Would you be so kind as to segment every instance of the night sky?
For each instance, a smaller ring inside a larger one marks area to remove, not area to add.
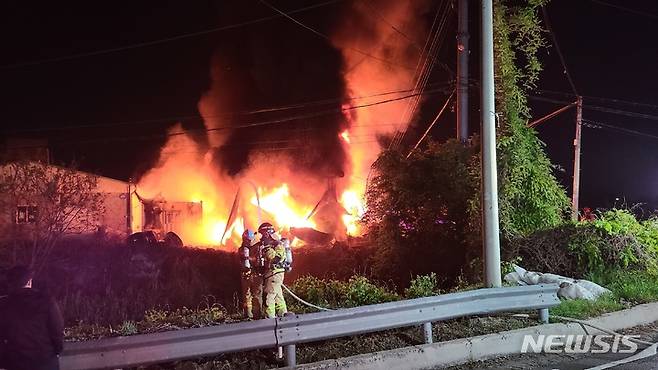
[[[77,162],[82,169],[121,179],[136,178],[153,164],[165,139],[164,132],[178,121],[188,130],[203,127],[196,105],[209,86],[211,65],[226,71],[224,83],[233,92],[220,102],[229,111],[249,110],[328,98],[340,98],[345,92],[339,77],[343,67],[340,55],[328,42],[282,17],[255,24],[112,53],[57,61],[51,59],[158,40],[276,15],[257,0],[232,1],[46,2],[5,1],[0,6],[1,45],[0,62],[2,137],[48,137],[56,162]],[[578,92],[585,97],[584,119],[658,136],[658,121],[588,110],[588,105],[658,116],[658,107],[624,104],[587,97],[601,97],[658,105],[655,89],[658,78],[658,51],[654,39],[658,32],[658,2],[609,0],[604,3],[629,7],[641,13],[634,13],[590,0],[552,0],[548,7],[551,24]],[[658,143],[657,139],[624,133],[612,128],[583,128],[581,206],[600,207],[613,205],[616,197],[629,203],[643,202],[658,208]],[[537,127],[553,162],[562,169],[556,173],[570,192],[575,109]],[[565,102],[575,100],[553,45],[541,56],[546,66],[535,95]],[[322,32],[330,33],[349,9],[350,0],[343,0],[295,15]],[[217,156],[236,173],[246,153],[240,145]],[[431,134],[441,140],[454,135],[454,115],[449,113]],[[449,34],[439,54],[439,59],[455,69],[454,36]],[[279,0],[271,2],[285,11],[324,1]],[[471,4],[471,48],[477,48],[478,5]],[[537,117],[560,107],[531,99],[533,111]],[[423,116],[429,119],[443,102],[441,97],[423,103]],[[235,141],[249,146],[249,138],[263,134],[260,130],[246,133]],[[472,51],[472,77],[478,79],[477,49]],[[477,118],[478,92],[472,91],[472,115]],[[437,67],[431,81],[445,81],[448,77]],[[456,33],[454,13],[447,28]],[[284,135],[280,132],[266,132],[267,137]],[[327,120],[322,127],[338,124]]]

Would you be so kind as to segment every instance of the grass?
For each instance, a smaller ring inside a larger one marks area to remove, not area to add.
[[[614,292],[617,297],[634,304],[638,304],[658,301],[658,275],[647,272],[629,271],[618,271],[602,278],[602,283]]]
[[[606,313],[620,310],[628,307],[634,305],[658,301],[658,275],[647,271],[635,271],[619,270],[602,274],[597,274],[589,276],[591,280],[611,290],[611,294],[605,294],[594,301],[582,300],[563,300],[560,305],[551,309],[551,314],[561,316],[583,319],[600,315]]]
[[[613,293],[609,294],[606,294],[593,301],[581,299],[571,300],[564,300],[556,307],[550,309],[550,315],[562,316],[579,319],[584,319],[600,315],[604,313],[616,311],[626,308]]]

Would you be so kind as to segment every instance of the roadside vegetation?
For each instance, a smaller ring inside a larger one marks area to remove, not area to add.
[[[611,290],[611,294],[605,295],[593,302],[580,300],[566,301],[552,311],[557,315],[585,318],[639,304],[658,300],[658,219],[652,217],[645,220],[638,220],[631,210],[613,209],[599,213],[597,218],[591,221],[567,222],[557,227],[536,232],[526,237],[511,240],[505,250],[509,258],[515,258],[525,268],[533,271],[554,273],[571,277],[591,280]]]

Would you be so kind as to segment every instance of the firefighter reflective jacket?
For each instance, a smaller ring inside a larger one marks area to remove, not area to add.
[[[269,272],[273,273],[284,272],[285,270],[286,251],[284,245],[278,241],[274,240],[263,245],[263,252],[267,267]]]

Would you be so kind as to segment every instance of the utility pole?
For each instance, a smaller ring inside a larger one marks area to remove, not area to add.
[[[468,19],[468,0],[458,0],[458,23],[457,46],[457,136],[461,143],[464,144],[468,141],[468,81],[469,77],[468,68],[469,46]]]
[[[577,96],[576,106],[577,110],[576,115],[576,127],[574,143],[574,163],[573,182],[572,205],[572,212],[571,216],[573,221],[578,221],[579,217],[579,198],[580,176],[580,158],[581,148],[582,120],[582,96]]]
[[[482,24],[481,29],[482,35],[481,39],[482,47],[482,88],[481,92],[482,138],[482,173],[483,247],[484,251],[486,286],[491,287],[501,287],[499,225],[496,150],[496,121],[494,87],[493,42],[493,7],[492,0],[482,0]]]

